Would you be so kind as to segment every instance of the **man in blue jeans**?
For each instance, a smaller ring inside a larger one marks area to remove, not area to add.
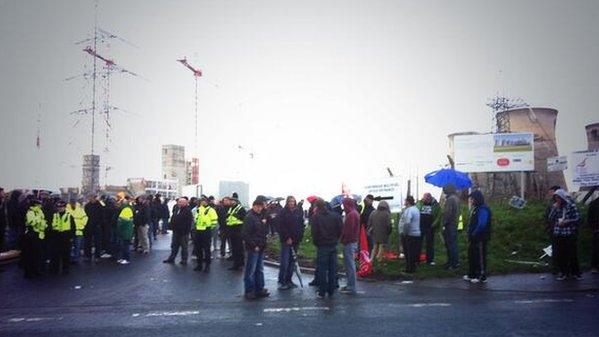
[[[268,297],[270,294],[264,287],[265,283],[263,269],[263,261],[264,251],[266,247],[266,236],[268,232],[266,221],[261,215],[264,208],[263,201],[258,199],[253,202],[252,210],[246,216],[244,220],[241,234],[244,241],[247,254],[247,259],[245,267],[244,281],[245,295],[246,299],[251,300],[258,298]]]
[[[340,237],[343,225],[342,220],[340,215],[327,209],[324,200],[320,199],[315,202],[315,212],[311,219],[311,223],[313,242],[317,249],[317,274],[318,288],[317,296],[320,300],[328,293],[331,298],[336,288],[336,266],[337,252],[336,248]]]
[[[345,213],[345,219],[340,240],[343,245],[343,255],[347,278],[347,285],[339,290],[343,294],[356,295],[356,279],[357,281],[355,258],[358,244],[360,227],[360,214],[358,213],[356,204],[354,200],[346,197],[343,201],[343,205]]]
[[[456,194],[456,189],[454,185],[450,184],[442,188],[446,196],[442,217],[443,221],[443,235],[448,257],[448,261],[446,265],[446,268],[451,270],[459,268],[458,246],[457,241],[457,226],[460,210],[459,198]]]

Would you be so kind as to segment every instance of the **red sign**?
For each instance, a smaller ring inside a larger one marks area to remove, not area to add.
[[[511,161],[507,158],[499,158],[497,161],[497,163],[498,165],[503,167],[508,166],[509,166],[510,162]]]

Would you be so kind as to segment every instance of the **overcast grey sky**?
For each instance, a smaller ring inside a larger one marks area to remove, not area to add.
[[[369,177],[384,177],[387,165],[400,174],[433,171],[446,161],[447,134],[459,131],[490,131],[491,116],[484,102],[498,92],[523,99],[531,104],[559,109],[557,133],[561,154],[586,148],[584,125],[598,121],[599,91],[599,1],[269,1],[99,1],[99,26],[134,43],[139,49],[114,41],[105,53],[122,66],[147,78],[149,82],[119,74],[112,77],[111,104],[131,112],[114,114],[111,152],[106,159],[114,168],[108,177],[109,184],[123,184],[128,177],[160,177],[160,144],[193,145],[193,75],[174,60],[184,56],[205,72],[200,84],[201,178],[213,193],[219,179],[250,179],[253,194],[338,194],[342,180],[355,185]],[[42,186],[79,186],[81,181],[81,156],[89,151],[90,134],[89,117],[73,127],[77,119],[68,112],[88,107],[91,89],[84,80],[63,81],[90,68],[90,59],[75,42],[89,36],[93,26],[93,1],[54,1],[0,0],[0,116],[0,185],[8,188]],[[35,152],[36,118],[41,111],[42,148]],[[100,123],[96,149],[100,154],[104,146],[103,127]],[[257,153],[253,160],[236,150],[239,144]]]

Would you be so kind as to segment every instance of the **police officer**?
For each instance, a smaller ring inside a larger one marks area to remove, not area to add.
[[[230,206],[227,213],[227,219],[226,223],[227,227],[227,231],[230,240],[233,260],[233,266],[228,270],[240,271],[244,264],[244,251],[241,233],[241,226],[246,215],[246,211],[240,203],[238,199],[233,197],[234,198],[230,198]]]
[[[193,270],[200,271],[209,272],[211,260],[211,249],[212,233],[218,223],[218,216],[215,209],[209,204],[208,199],[204,196],[202,196],[199,207],[197,209],[197,214],[195,222],[194,245],[196,250],[197,262],[197,267]]]
[[[25,218],[26,227],[22,243],[22,261],[24,269],[24,274],[25,278],[32,278],[40,276],[42,267],[43,254],[42,250],[45,237],[45,233],[47,225],[41,205],[40,201],[36,199],[32,199]]]
[[[70,213],[66,211],[66,204],[63,200],[56,203],[57,211],[53,216],[52,223],[52,235],[50,244],[52,253],[50,261],[50,273],[58,273],[61,267],[64,274],[68,274],[69,270],[71,245],[73,237],[75,236],[76,228],[75,220]]]
[[[75,222],[75,235],[73,239],[73,245],[71,255],[71,262],[75,263],[79,262],[83,241],[83,236],[84,230],[88,220],[88,218],[83,208],[79,203],[72,199],[66,207],[66,211],[70,213]]]

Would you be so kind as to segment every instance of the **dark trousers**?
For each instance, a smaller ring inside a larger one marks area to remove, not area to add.
[[[42,246],[43,248],[43,240],[39,239],[38,235],[35,233],[25,233],[20,240],[22,249],[22,256],[21,262],[24,270],[24,274],[26,278],[30,278],[35,277],[41,275],[43,263]]]
[[[241,225],[237,225],[228,227],[228,232],[230,240],[233,260],[234,264],[234,267],[244,267],[244,250],[241,232]]]
[[[419,260],[420,251],[420,245],[421,247],[420,241],[421,241],[419,236],[414,236],[404,235],[403,238],[404,251],[406,263],[406,273],[414,273],[416,270],[416,266]]]
[[[245,266],[244,277],[244,286],[246,294],[251,293],[259,293],[263,291],[265,283],[264,278],[263,265],[264,251],[257,252],[253,250],[248,250],[247,254],[248,258]]]
[[[69,268],[70,260],[71,245],[72,241],[71,236],[71,232],[67,231],[68,232],[55,232],[50,236],[50,240],[48,240],[50,244],[50,272],[54,273],[58,273],[61,267],[63,272],[68,272]]]
[[[280,261],[280,268],[278,278],[278,283],[283,285],[286,284],[290,284],[292,281],[292,277],[294,265],[294,262],[292,254],[293,245],[289,245],[285,242],[281,242]]]
[[[121,259],[123,259],[127,261],[130,261],[130,249],[131,241],[129,240],[121,240],[120,245],[120,253]]]
[[[196,231],[194,237],[195,254],[197,257],[197,264],[201,267],[203,263],[208,266],[211,262],[211,248],[212,230],[210,229],[200,231]]]
[[[422,246],[424,246],[425,252],[427,257],[426,262],[429,263],[434,262],[434,249],[435,233],[434,229],[430,226],[422,226],[421,229],[421,236],[419,252],[422,252]]]
[[[325,246],[321,246],[317,247],[317,269],[318,291],[320,295],[328,294],[333,295],[336,285],[336,278],[337,250],[336,245],[329,245]]]
[[[456,268],[459,264],[458,248],[457,237],[457,225],[453,224],[446,224],[444,230],[443,235],[445,242],[446,249],[448,257],[448,266]]]
[[[571,237],[555,237],[555,244],[556,252],[555,250],[557,265],[558,263],[558,269],[560,273],[566,276],[580,276],[580,271],[577,253],[577,239],[576,235]]]
[[[171,244],[171,253],[168,260],[174,260],[178,253],[181,249],[181,260],[186,262],[188,258],[188,254],[189,234],[187,233],[181,233],[173,232]]]
[[[111,241],[112,237],[112,224],[107,221],[101,225],[101,243],[102,251],[106,253],[112,254],[113,252],[113,246]]]
[[[84,230],[84,254],[86,258],[91,258],[92,254],[92,247],[96,247],[95,248],[94,254],[96,258],[100,258],[101,236],[101,231],[99,226],[93,226],[87,225]]]
[[[599,232],[594,232],[593,234],[592,241],[591,262],[591,268],[599,268]]]
[[[486,278],[487,274],[487,240],[480,240],[471,238],[469,241],[468,252],[468,260],[469,266],[468,277],[473,278],[482,279]]]
[[[221,257],[225,257],[226,253],[227,242],[229,241],[227,228],[227,226],[225,225],[219,225],[219,228],[218,232],[220,240],[220,255]],[[229,242],[229,248],[231,246]]]

